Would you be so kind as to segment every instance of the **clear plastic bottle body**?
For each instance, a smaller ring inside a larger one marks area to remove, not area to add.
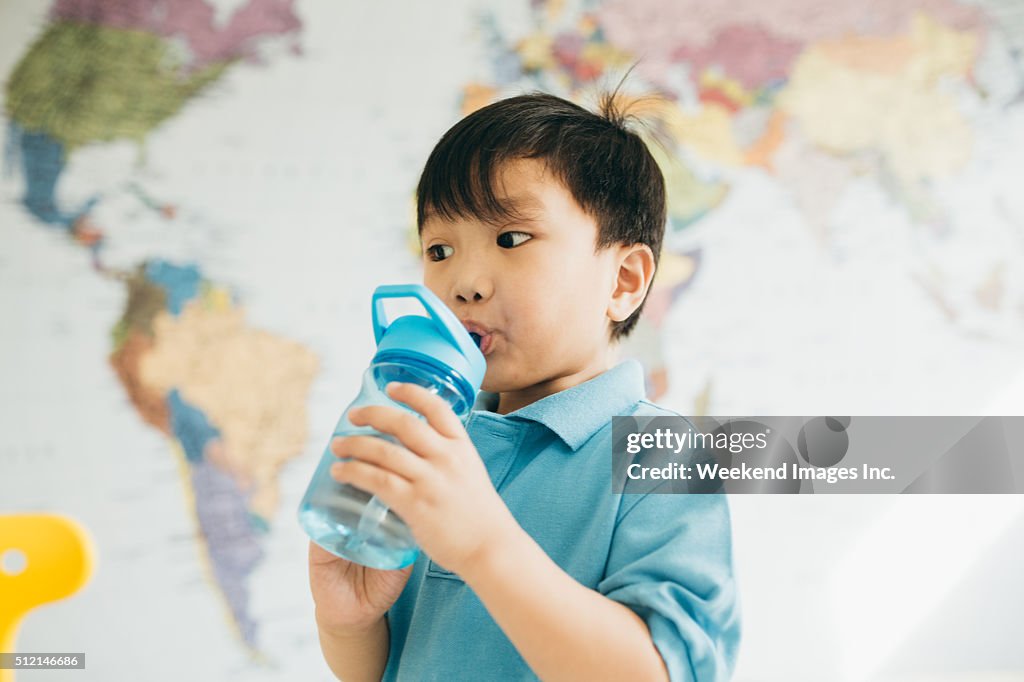
[[[370,567],[382,569],[398,569],[414,562],[419,550],[406,523],[373,495],[353,486],[336,481],[330,474],[331,465],[340,460],[330,449],[330,439],[299,507],[299,522],[308,535],[319,545],[335,555]],[[377,361],[364,372],[361,392],[339,418],[332,436],[372,435],[397,443],[397,439],[367,426],[353,426],[348,419],[349,411],[356,407],[371,405],[388,405],[407,411],[422,419],[422,415],[403,404],[391,400],[383,390],[389,382],[413,383],[426,387],[446,401],[464,424],[468,420],[473,404],[457,374],[429,364],[405,358],[399,361]]]

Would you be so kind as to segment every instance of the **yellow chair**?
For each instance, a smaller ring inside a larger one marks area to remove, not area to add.
[[[87,582],[93,570],[94,556],[91,542],[85,529],[71,518],[53,514],[0,514],[0,652],[14,653],[16,637],[21,621],[28,612],[41,605],[71,596]],[[13,670],[0,670],[0,682],[13,682]],[[54,646],[61,648],[71,642],[54,642]],[[10,566],[21,559],[24,566]]]

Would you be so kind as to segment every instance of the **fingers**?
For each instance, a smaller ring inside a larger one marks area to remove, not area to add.
[[[392,382],[386,386],[387,393],[392,399],[405,404],[425,417],[429,425],[440,434],[448,438],[454,438],[460,435],[464,430],[463,425],[450,406],[444,399],[422,386],[409,383]]]
[[[335,480],[352,485],[378,497],[388,506],[401,515],[404,504],[412,489],[412,483],[398,475],[385,469],[357,460],[349,460],[331,465],[330,473]]]
[[[330,445],[332,453],[339,457],[351,457],[391,472],[409,481],[418,481],[428,472],[428,466],[422,458],[405,448],[375,436],[358,436],[337,437],[332,440]]]
[[[388,387],[388,394],[393,400],[403,403],[426,418],[426,423],[411,412],[387,405],[372,405],[353,409],[348,412],[348,419],[353,425],[360,426],[368,425],[383,433],[394,436],[407,448],[426,458],[445,451],[443,439],[457,437],[465,429],[448,404],[440,397],[417,385],[391,383]]]

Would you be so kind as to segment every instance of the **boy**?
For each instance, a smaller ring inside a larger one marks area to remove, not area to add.
[[[349,414],[352,422],[394,435],[402,446],[364,435],[335,439],[331,451],[347,460],[333,465],[332,476],[377,495],[408,523],[423,552],[413,566],[397,571],[374,570],[342,560],[310,543],[310,577],[322,650],[332,671],[345,682],[361,680],[722,680],[732,674],[739,637],[739,607],[732,571],[729,513],[724,495],[619,495],[610,493],[611,418],[615,415],[674,415],[645,400],[642,366],[634,359],[611,367],[615,343],[634,327],[657,268],[666,219],[663,174],[639,136],[628,130],[611,94],[603,97],[600,116],[555,96],[537,93],[502,100],[467,116],[444,135],[428,159],[418,187],[418,223],[424,256],[424,284],[442,299],[479,339],[488,365],[482,388],[466,427],[440,398],[413,384],[390,384],[388,394],[425,417],[426,422],[390,406],[370,406]]]

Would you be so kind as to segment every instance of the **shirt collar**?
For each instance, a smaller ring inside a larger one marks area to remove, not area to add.
[[[611,417],[623,413],[646,395],[643,365],[638,360],[630,358],[622,362],[591,379],[559,392],[545,397],[519,409],[499,417],[510,419],[524,419],[542,424],[556,434],[574,452],[596,432],[611,421]],[[479,391],[473,410],[493,412],[498,407],[499,397],[497,393]]]

